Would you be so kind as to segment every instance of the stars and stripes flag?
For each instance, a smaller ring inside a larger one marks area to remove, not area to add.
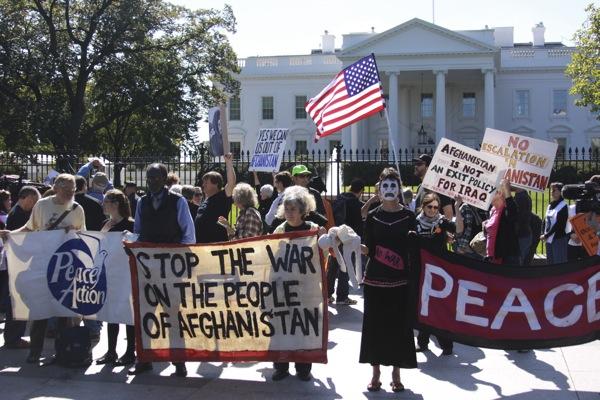
[[[372,53],[346,68],[336,75],[335,79],[330,83],[317,95],[308,101],[305,108],[307,112],[316,124],[317,130],[315,140],[330,135],[339,131],[343,128],[380,111],[384,109],[385,105],[375,58]]]

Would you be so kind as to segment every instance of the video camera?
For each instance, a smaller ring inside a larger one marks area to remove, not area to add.
[[[600,215],[600,185],[593,182],[587,182],[583,184],[572,184],[563,186],[562,191],[562,196],[566,199],[573,200],[577,200],[576,205],[576,213],[593,212]]]

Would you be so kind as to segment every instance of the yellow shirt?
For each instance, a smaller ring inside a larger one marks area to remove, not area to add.
[[[41,231],[48,230],[51,225],[67,210],[71,210],[61,222],[53,229],[62,229],[70,227],[77,230],[86,230],[85,221],[85,215],[83,209],[80,205],[72,209],[74,201],[66,204],[56,204],[54,195],[49,197],[40,199],[34,206],[30,217],[26,225],[27,228],[32,231]]]

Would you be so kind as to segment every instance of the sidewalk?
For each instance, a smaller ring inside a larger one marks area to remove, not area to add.
[[[302,382],[293,375],[294,367],[290,367],[291,376],[279,382],[271,381],[272,368],[270,363],[187,363],[188,378],[169,377],[175,368],[166,363],[155,363],[153,372],[136,377],[127,376],[124,368],[92,365],[86,370],[67,369],[56,366],[42,367],[26,364],[27,350],[11,350],[0,348],[0,399],[141,399],[146,400],[223,399],[387,399],[391,398],[408,399],[480,400],[502,398],[514,400],[546,399],[551,400],[600,400],[600,341],[577,346],[520,353],[476,348],[455,344],[453,356],[441,356],[441,350],[432,344],[428,353],[418,355],[419,369],[401,371],[402,382],[408,390],[397,394],[390,391],[391,367],[382,367],[382,391],[372,394],[365,389],[370,379],[370,366],[358,363],[362,317],[362,299],[358,296],[352,296],[360,301],[356,306],[329,306],[330,322],[328,364],[313,364],[314,381]],[[106,350],[105,328],[103,334],[94,351],[94,358],[100,357]],[[119,354],[125,351],[124,329],[120,329]],[[50,354],[54,340],[46,340],[46,354]]]

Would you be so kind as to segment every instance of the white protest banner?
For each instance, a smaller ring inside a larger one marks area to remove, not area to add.
[[[133,324],[133,308],[131,294],[131,283],[128,258],[123,247],[124,234],[116,232],[105,233],[95,232],[66,232],[62,230],[11,234],[7,246],[7,257],[9,276],[9,284],[15,320],[37,320],[57,316],[72,317],[80,315],[86,318],[116,323]]]
[[[130,260],[132,274],[137,356],[140,361],[279,361],[326,362],[327,340],[327,304],[321,255],[318,249],[316,232],[306,231],[265,236],[211,245],[167,245],[144,243],[125,243],[131,252]]]
[[[544,192],[548,185],[558,146],[556,143],[493,129],[487,128],[481,146],[481,153],[496,155],[501,158],[504,165],[500,167],[505,171],[504,177],[515,186],[540,192]]]
[[[452,198],[458,194],[462,196],[464,202],[487,211],[492,198],[501,177],[501,172],[497,162],[494,162],[495,157],[486,157],[478,151],[445,138],[442,138],[433,157],[422,183],[422,187]]]
[[[281,164],[282,159],[288,132],[288,129],[260,129],[253,155],[249,167],[249,171],[266,172],[278,172]]]

